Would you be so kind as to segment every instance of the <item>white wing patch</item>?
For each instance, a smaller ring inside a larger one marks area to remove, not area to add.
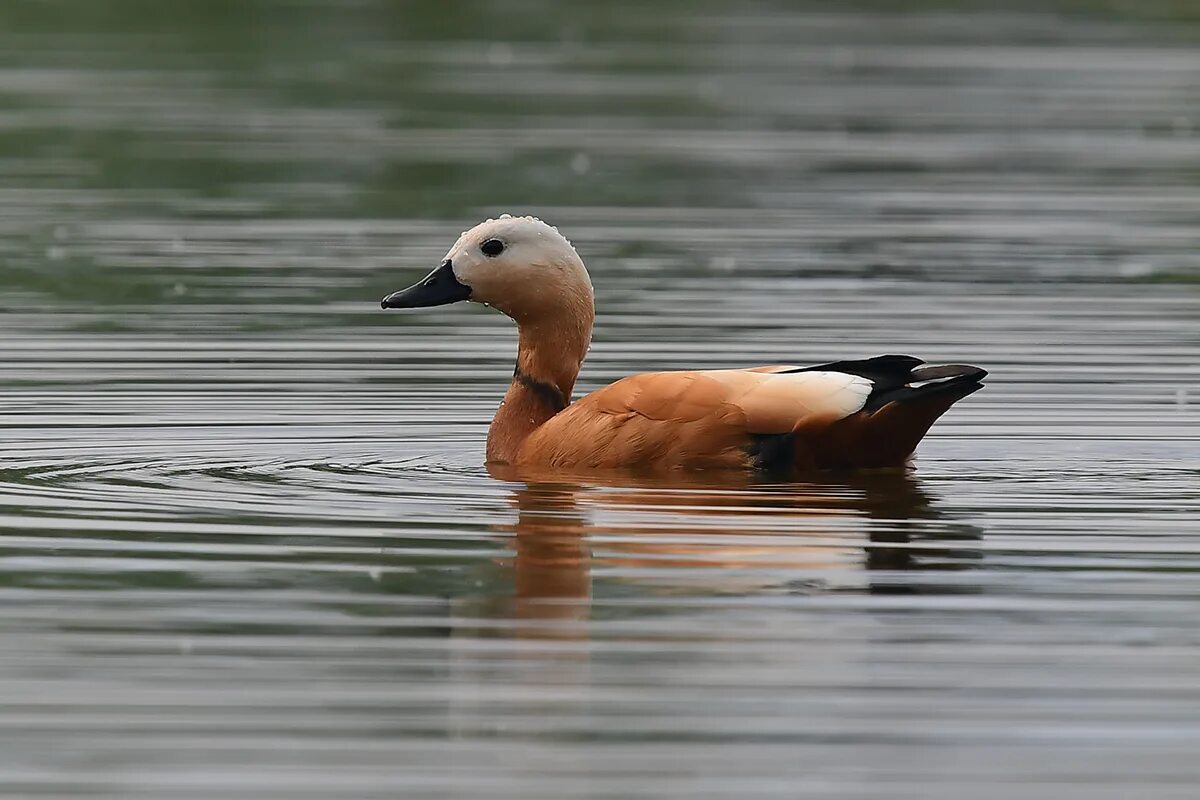
[[[756,433],[790,432],[805,419],[815,416],[831,419],[841,419],[862,409],[874,385],[868,378],[840,372],[811,371],[787,373],[756,373],[762,377],[747,388],[744,382],[746,371],[709,371],[708,375],[720,381],[731,372],[740,372],[742,393],[730,400],[744,410]]]
[[[795,396],[797,402],[809,409],[810,413],[833,414],[844,417],[861,410],[875,385],[870,380],[861,376],[838,372],[810,371],[770,375],[768,381],[788,387],[789,392]]]

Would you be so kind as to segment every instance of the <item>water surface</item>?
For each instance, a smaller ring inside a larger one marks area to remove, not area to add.
[[[22,797],[836,797],[841,798],[1192,797],[1200,774],[1200,425],[1200,49],[1188,9],[1156,3],[1122,17],[1077,4],[1025,13],[918,7],[887,12],[784,5],[522,4],[518,27],[510,4],[240,3],[61,2],[0,8],[0,327],[0,601],[0,790]],[[541,214],[572,238],[594,275],[600,316],[581,391],[639,370],[819,361],[895,352],[986,366],[994,377],[933,429],[911,473],[741,485],[684,477],[663,483],[562,480],[531,484],[489,476],[482,464],[486,425],[510,375],[516,336],[505,319],[474,306],[384,315],[377,299],[425,274],[465,226],[499,211]]]

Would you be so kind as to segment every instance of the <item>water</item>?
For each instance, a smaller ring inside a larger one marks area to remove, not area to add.
[[[880,11],[782,5],[582,4],[192,3],[62,1],[0,8],[0,426],[0,633],[0,791],[19,797],[733,797],[1194,797],[1200,720],[1200,282],[1200,57],[1195,16],[1184,3],[992,13],[940,8]],[[579,385],[585,391],[637,370],[826,360],[894,352],[982,365],[994,376],[933,429],[912,473],[752,486],[690,478],[628,486],[584,481],[532,485],[490,476],[481,464],[486,425],[510,374],[515,338],[506,320],[477,307],[383,314],[377,299],[425,274],[464,227],[498,211],[537,212],[577,244],[598,287],[598,336]]]

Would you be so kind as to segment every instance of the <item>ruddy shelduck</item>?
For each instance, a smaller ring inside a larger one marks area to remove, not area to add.
[[[894,355],[809,366],[784,365],[634,374],[572,402],[572,391],[590,344],[595,312],[592,282],[575,248],[555,228],[535,218],[503,216],[483,222],[462,234],[439,266],[417,284],[387,296],[381,304],[384,309],[408,309],[471,301],[491,306],[517,322],[519,338],[515,372],[488,432],[486,456],[489,463],[570,472],[606,470],[728,469],[782,473],[819,469],[894,467],[903,465],[931,425],[955,402],[981,388],[986,371],[970,365],[929,365],[912,356]]]

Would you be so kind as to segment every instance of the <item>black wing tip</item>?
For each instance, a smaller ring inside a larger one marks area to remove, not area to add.
[[[948,397],[955,402],[984,388],[982,380],[989,373],[981,368],[965,365],[944,365],[923,369],[914,370],[909,383],[873,391],[863,409],[872,412],[894,402],[907,402],[934,396]]]
[[[908,383],[913,381],[932,380],[947,378],[969,378],[980,381],[988,375],[988,371],[975,365],[961,364],[932,365],[921,359],[910,355],[888,354],[860,360],[846,360],[792,369],[787,372],[826,371],[842,372],[861,376],[881,383]]]
[[[887,354],[866,359],[840,361],[795,369],[788,372],[823,371],[840,372],[865,378],[872,382],[872,389],[863,407],[863,411],[872,412],[891,402],[901,402],[937,394],[957,393],[961,398],[983,387],[982,381],[989,371],[973,365],[959,364],[931,365],[917,357],[900,354]]]
[[[827,371],[847,373],[864,377],[873,381],[892,382],[905,382],[912,371],[924,365],[924,360],[908,355],[890,354],[864,359],[839,361],[792,369],[787,372]]]
[[[988,375],[987,370],[973,365],[961,364],[931,365],[918,358],[906,355],[891,354],[858,361],[846,361],[825,365],[821,368],[863,376],[872,382],[873,388],[864,405],[863,411],[872,412],[892,402],[904,402],[935,395],[949,396],[956,395],[956,400],[978,391],[983,385],[981,381]]]

